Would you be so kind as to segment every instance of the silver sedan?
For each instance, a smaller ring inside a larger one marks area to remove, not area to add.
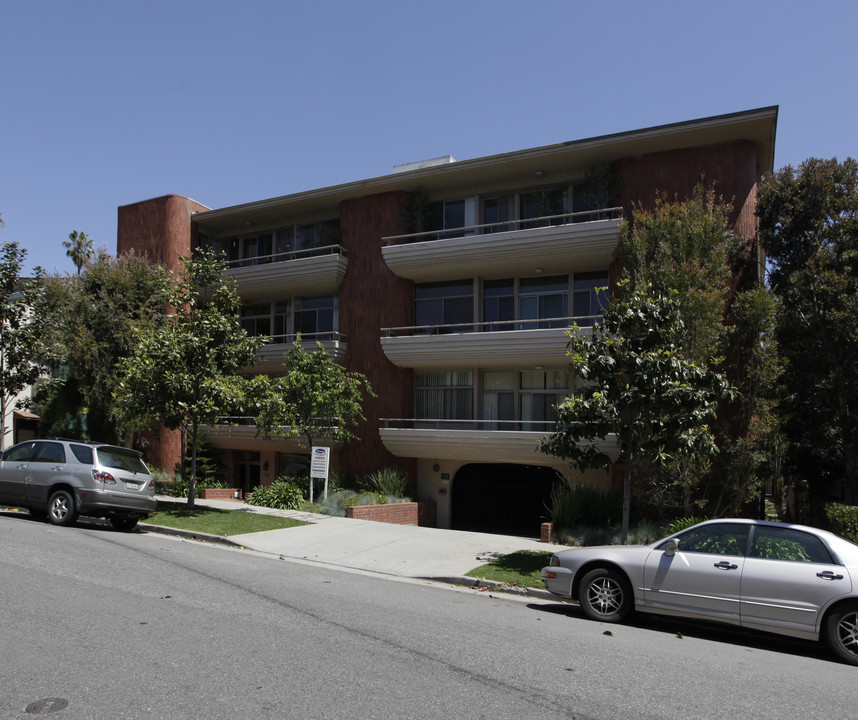
[[[557,552],[541,574],[547,589],[560,597],[578,602],[587,617],[606,622],[620,622],[633,610],[726,623],[815,641],[822,636],[841,660],[858,666],[858,545],[828,532],[805,526],[741,519],[725,519],[703,522],[651,545],[584,547]]]

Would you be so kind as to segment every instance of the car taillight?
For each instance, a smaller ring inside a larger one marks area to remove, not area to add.
[[[104,471],[100,471],[93,469],[92,471],[92,475],[95,480],[102,482],[107,485],[115,485],[116,481],[114,477],[109,473]]]
[[[148,489],[152,490],[153,488],[154,490],[154,479],[151,479],[148,485]]]

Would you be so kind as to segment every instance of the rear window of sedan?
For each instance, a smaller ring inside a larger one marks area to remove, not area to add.
[[[99,464],[102,466],[114,469],[118,469],[130,472],[148,474],[148,469],[138,453],[131,451],[127,451],[120,448],[98,448],[96,452]]]

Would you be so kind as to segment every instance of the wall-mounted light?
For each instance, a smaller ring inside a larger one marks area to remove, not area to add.
[[[434,463],[436,464],[433,464],[433,471],[435,472],[439,472],[440,470],[440,466],[438,463]]]
[[[536,267],[538,268],[534,268],[533,272],[536,274],[541,274],[543,271],[544,273],[544,268],[540,267]]]
[[[542,365],[535,365],[534,368],[534,370],[540,371],[544,370],[544,366]]]

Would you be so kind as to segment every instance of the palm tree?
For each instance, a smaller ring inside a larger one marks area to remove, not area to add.
[[[86,233],[74,231],[69,236],[69,240],[63,242],[63,246],[66,248],[67,254],[72,260],[77,269],[77,274],[79,275],[83,266],[93,257],[93,242]]]

